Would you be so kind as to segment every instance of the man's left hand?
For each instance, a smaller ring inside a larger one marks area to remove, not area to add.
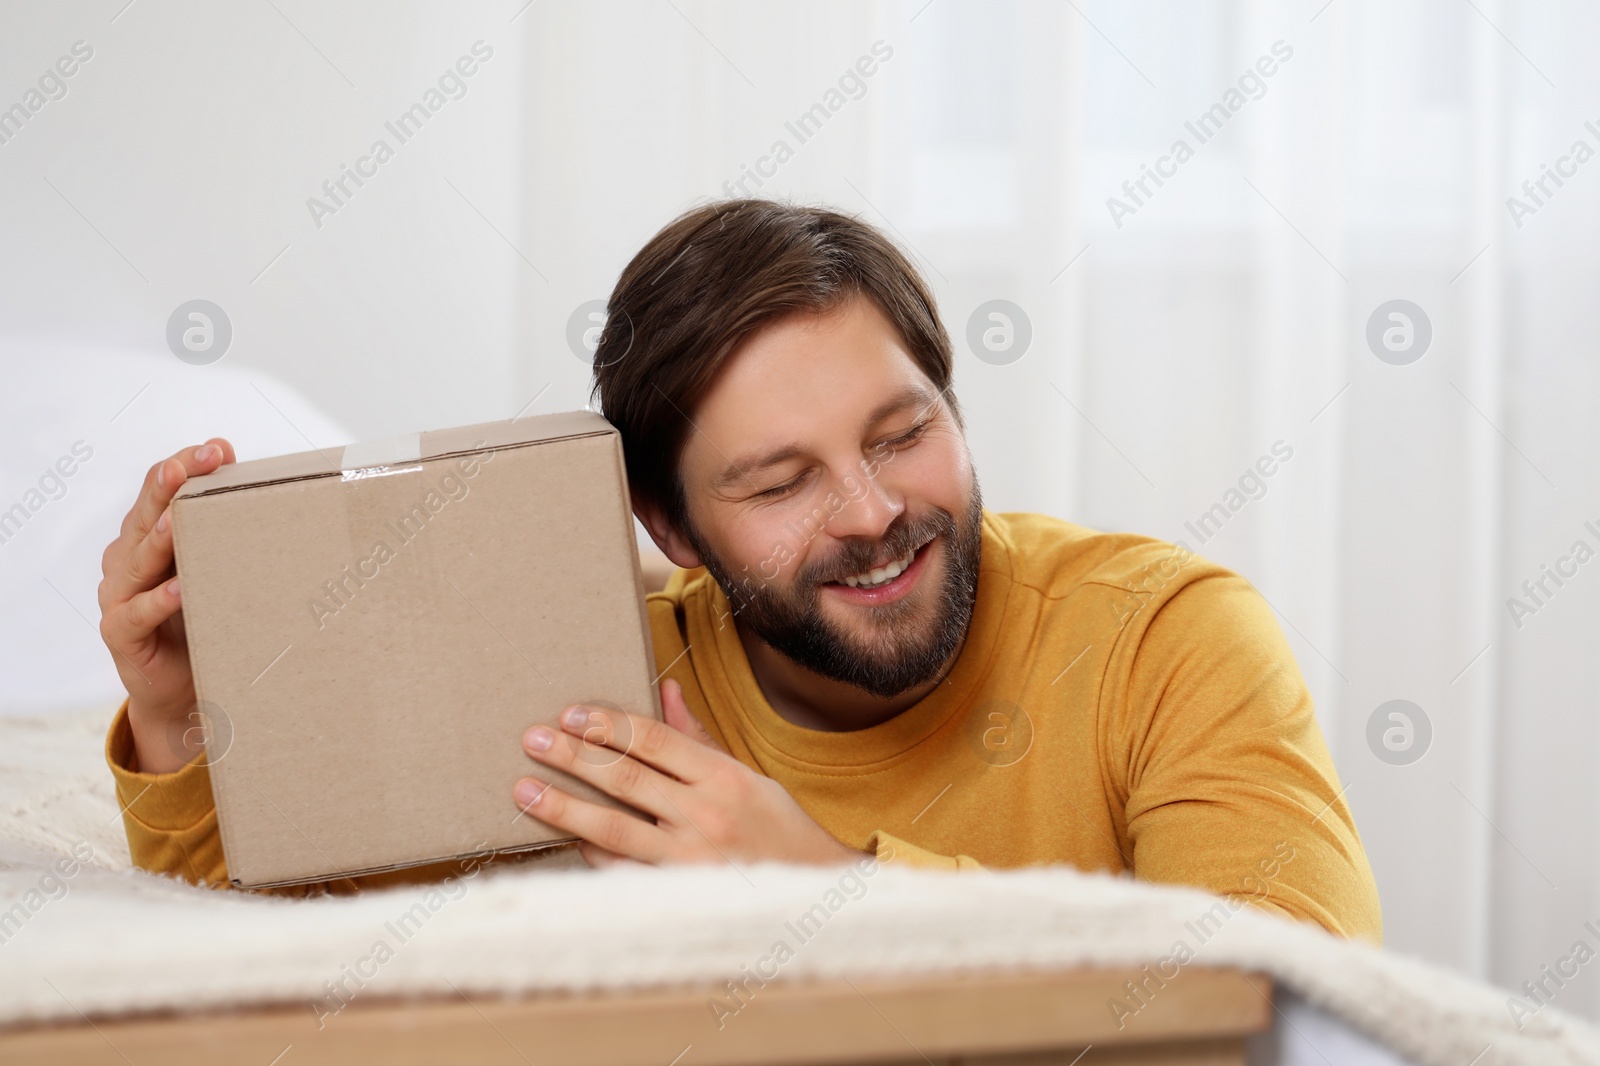
[[[836,840],[803,810],[780,783],[757,773],[721,750],[686,706],[679,683],[667,679],[660,688],[665,721],[583,704],[563,711],[560,732],[536,725],[523,736],[524,750],[533,758],[583,781],[655,818],[655,822],[578,798],[533,777],[521,778],[514,787],[514,801],[526,814],[583,839],[580,851],[591,867],[629,860],[650,864],[764,860],[821,865],[847,864],[867,855]]]

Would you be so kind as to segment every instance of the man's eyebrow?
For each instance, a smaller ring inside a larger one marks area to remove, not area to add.
[[[712,490],[722,490],[740,481],[749,481],[752,475],[807,453],[806,447],[795,441],[768,452],[731,461],[711,482]],[[907,386],[872,410],[863,422],[864,430],[890,416],[909,408],[917,408],[925,411],[933,406],[927,390],[915,384]]]
[[[935,399],[930,399],[929,391],[918,385],[912,384],[905,387],[870,412],[863,423],[863,430],[867,429],[891,415],[913,407],[924,409],[924,413],[932,407]]]
[[[712,490],[721,490],[741,481],[749,481],[751,475],[806,453],[804,449],[799,443],[791,443],[757,457],[748,457],[733,461],[711,482]]]

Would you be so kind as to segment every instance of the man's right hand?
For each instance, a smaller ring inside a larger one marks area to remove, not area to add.
[[[106,549],[102,561],[103,578],[98,591],[101,619],[99,628],[129,696],[128,715],[135,747],[136,770],[159,773],[179,770],[201,751],[203,743],[182,616],[179,583],[175,575],[172,528],[168,506],[176,492],[190,476],[209,473],[236,459],[230,442],[215,437],[204,445],[183,449],[149,469],[136,501],[122,522],[120,534]]]

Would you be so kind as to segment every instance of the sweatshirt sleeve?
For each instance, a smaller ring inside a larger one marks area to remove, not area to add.
[[[207,766],[203,752],[180,770],[169,773],[145,773],[135,769],[135,753],[126,700],[115,716],[107,737],[106,757],[115,781],[117,796],[134,865],[152,873],[177,876],[193,884],[216,888],[231,888]],[[468,876],[482,864],[539,863],[556,867],[582,864],[573,845],[560,845],[546,850],[488,857],[470,857],[352,877],[339,877],[323,882],[250,889],[253,893],[295,898],[356,893],[364,889],[435,883],[449,877]]]
[[[133,864],[151,872],[176,875],[192,883],[213,886],[229,884],[207,767],[203,753],[182,768],[171,773],[147,773],[134,770],[134,745],[125,700],[114,719],[107,737],[106,758],[112,772]]]
[[[878,829],[869,838],[863,850],[872,851],[880,864],[892,864],[904,867],[952,871],[982,870],[981,865],[973,858],[965,855],[947,856],[936,853],[891,835]]]
[[[1264,598],[1243,577],[1218,569],[1183,586],[1161,603],[1143,627],[1126,628],[1116,654],[1125,663],[1122,683],[1107,685],[1107,720],[1118,735],[1110,746],[1127,764],[1108,768],[1125,796],[1126,830],[1132,845],[1134,874],[1144,880],[1191,885],[1317,924],[1335,934],[1382,943],[1381,911],[1376,885],[1294,655]]]

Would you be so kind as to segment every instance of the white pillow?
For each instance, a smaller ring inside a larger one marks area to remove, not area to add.
[[[293,389],[265,375],[222,362],[206,366],[186,365],[162,348],[85,347],[48,339],[0,337],[0,379],[5,383],[0,431],[0,714],[36,714],[120,702],[123,692],[97,629],[101,555],[136,496],[148,467],[182,447],[220,435],[233,442],[239,460],[344,445],[351,434]]]

